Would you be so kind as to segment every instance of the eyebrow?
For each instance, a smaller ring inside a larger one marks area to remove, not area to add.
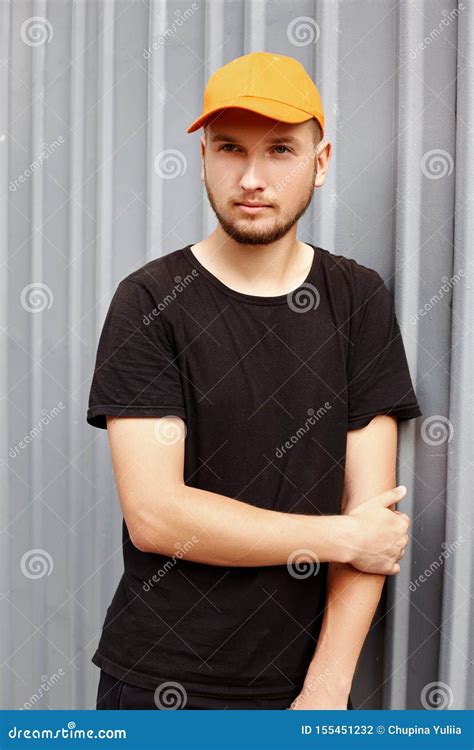
[[[270,136],[264,140],[265,143],[272,144],[281,144],[290,143],[296,145],[302,145],[302,141],[298,138],[294,136],[289,135],[285,136]],[[210,142],[223,141],[234,143],[239,143],[239,139],[232,136],[222,133],[218,133],[220,134],[211,135]]]

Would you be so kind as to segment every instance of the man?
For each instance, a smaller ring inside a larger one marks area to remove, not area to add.
[[[201,128],[202,179],[218,222],[210,237],[152,260],[122,280],[115,291],[100,338],[87,418],[91,425],[107,429],[123,518],[124,573],[108,611],[93,663],[101,668],[96,708],[255,708],[330,709],[352,708],[349,695],[353,675],[387,575],[397,574],[407,541],[410,518],[394,508],[407,490],[396,491],[397,421],[420,417],[391,296],[379,274],[359,263],[297,239],[297,223],[327,175],[331,146],[324,137],[324,116],[319,92],[301,64],[292,58],[261,52],[240,57],[219,69],[207,84],[202,115],[187,130]]]

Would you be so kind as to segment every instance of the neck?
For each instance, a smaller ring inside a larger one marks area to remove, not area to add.
[[[314,255],[312,247],[298,240],[295,232],[289,233],[279,240],[268,245],[243,245],[234,241],[219,226],[208,238],[192,246],[192,252],[208,270],[230,287],[240,291],[258,295],[272,295],[284,294],[300,285],[309,273]]]

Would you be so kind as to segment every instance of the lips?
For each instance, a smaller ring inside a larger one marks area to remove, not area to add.
[[[251,208],[270,207],[271,207],[270,204],[255,203],[239,202],[235,205],[238,205]]]
[[[236,204],[240,211],[247,215],[256,215],[268,210],[271,206],[264,204]]]

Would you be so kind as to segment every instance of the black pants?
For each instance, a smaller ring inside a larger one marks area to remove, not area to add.
[[[155,703],[155,691],[126,683],[113,677],[101,670],[98,688],[96,710],[151,710],[160,708],[160,696]],[[169,699],[168,703],[163,693],[163,708],[204,709],[287,709],[291,704],[292,698],[280,698],[224,699],[187,695],[184,702],[180,693],[176,690],[174,702],[171,697],[172,691],[168,693]],[[349,698],[348,709],[354,709]]]

